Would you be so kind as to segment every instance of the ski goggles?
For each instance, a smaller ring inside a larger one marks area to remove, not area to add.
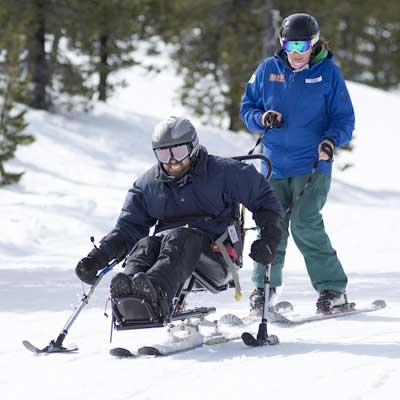
[[[287,52],[285,53],[291,54],[295,52],[302,54],[310,50],[312,46],[312,44],[311,40],[302,40],[300,41],[284,41],[283,44],[283,49]]]
[[[185,144],[176,146],[165,148],[154,149],[154,152],[158,161],[164,164],[167,164],[173,159],[178,162],[180,162],[187,158],[190,154],[192,150],[190,144]]]

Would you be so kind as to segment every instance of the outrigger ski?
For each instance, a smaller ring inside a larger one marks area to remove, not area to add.
[[[83,293],[83,295],[78,304],[75,308],[73,312],[65,324],[63,328],[55,340],[51,340],[49,344],[45,347],[41,349],[35,346],[27,340],[22,341],[23,346],[28,350],[35,354],[41,354],[72,353],[78,351],[78,346],[71,347],[67,347],[63,346],[63,342],[67,335],[70,328],[84,307],[87,305],[90,298],[93,294],[96,288],[103,277],[106,274],[113,269],[114,266],[118,264],[121,260],[115,259],[102,270],[100,272],[97,276],[97,278],[93,285],[90,288],[87,293]],[[94,239],[92,236],[91,240],[94,244]]]
[[[22,343],[26,349],[30,351],[35,354],[41,354],[62,353],[69,353],[78,351],[78,347],[74,346],[74,347],[69,348],[62,346],[57,346],[52,340],[49,345],[42,349],[40,349],[35,346],[25,339]]]

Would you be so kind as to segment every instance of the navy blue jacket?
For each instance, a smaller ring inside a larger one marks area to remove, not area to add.
[[[343,77],[339,69],[334,63],[332,53],[322,50],[321,54],[325,54],[325,58],[317,57],[310,67],[299,72],[294,72],[287,63],[284,51],[282,50],[272,57],[266,58],[258,67],[247,84],[241,104],[241,116],[245,124],[250,131],[256,133],[263,132],[264,128],[261,123],[261,117],[264,112],[272,109],[283,114],[283,125],[278,129],[272,129],[263,137],[264,153],[271,161],[273,166],[272,178],[279,179],[309,173],[315,160],[318,156],[318,146],[325,138],[329,138],[338,147],[348,143],[352,137],[355,119],[352,103]],[[321,161],[317,171],[327,175],[331,174],[332,162]]]
[[[153,167],[136,180],[128,192],[120,215],[113,232],[119,232],[124,237],[127,250],[131,249],[139,239],[149,235],[151,227],[155,226],[155,233],[170,228],[186,225],[206,232],[215,238],[224,232],[232,220],[238,203],[244,204],[251,212],[268,211],[282,216],[282,209],[278,198],[266,178],[257,171],[255,167],[232,159],[208,155],[205,148],[201,146],[198,157],[187,175],[179,182],[169,179],[158,164]]]

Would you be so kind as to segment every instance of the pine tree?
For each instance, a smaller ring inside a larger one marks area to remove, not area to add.
[[[78,0],[70,0],[72,18],[66,27],[66,36],[71,50],[80,54],[88,59],[86,70],[87,78],[92,81],[92,88],[98,99],[105,102],[116,86],[124,83],[111,81],[110,76],[120,70],[128,67],[140,64],[135,55],[139,41],[151,37],[154,33],[154,25],[158,23],[158,18],[163,2],[159,0],[137,0],[133,2],[129,0],[93,0],[86,2]]]
[[[192,109],[204,122],[221,124],[235,131],[244,128],[239,116],[240,100],[246,83],[255,67],[262,60],[262,38],[267,29],[275,30],[273,26],[265,27],[265,0],[223,0],[215,1],[207,0],[199,1],[175,1],[170,35],[164,34],[166,40],[173,43],[177,48],[174,57],[178,66],[178,72],[183,78],[184,82],[181,92],[181,102],[186,106]]]
[[[0,186],[18,182],[24,172],[8,172],[5,166],[5,162],[11,160],[14,156],[18,146],[31,144],[34,140],[33,136],[23,133],[27,126],[25,119],[26,110],[21,110],[21,105],[15,104],[19,101],[23,100],[26,94],[26,89],[27,81],[23,75],[20,63],[22,47],[22,39],[20,33],[13,31],[3,29],[1,44],[3,50],[1,55],[4,60],[0,66],[0,173]]]
[[[400,71],[398,67],[400,60],[400,2],[396,0],[385,1],[385,7],[373,0],[289,0],[281,3],[275,0],[174,0],[170,9],[168,30],[161,32],[165,40],[172,43],[177,47],[173,57],[177,64],[177,71],[184,81],[181,91],[181,102],[199,116],[205,122],[221,124],[222,121],[229,121],[224,125],[235,131],[242,128],[238,110],[244,86],[252,72],[263,58],[272,54],[279,44],[277,34],[282,18],[296,12],[310,13],[316,17],[320,24],[322,37],[327,40],[344,75],[345,79],[368,84],[386,89],[397,88],[400,82]]]

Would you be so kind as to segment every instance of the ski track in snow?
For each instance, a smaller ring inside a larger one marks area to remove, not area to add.
[[[372,400],[397,398],[400,375],[400,274],[399,270],[400,204],[400,187],[397,177],[397,161],[378,148],[389,143],[395,148],[399,141],[395,117],[400,105],[399,96],[349,83],[357,114],[355,149],[351,154],[337,156],[339,164],[351,160],[356,166],[344,172],[335,171],[330,198],[324,210],[325,226],[349,277],[348,296],[362,307],[379,298],[386,299],[387,308],[370,314],[351,316],[288,328],[270,324],[269,331],[280,338],[280,345],[254,349],[246,347],[240,340],[219,345],[208,346],[162,358],[112,359],[107,349],[121,345],[132,349],[159,341],[166,333],[161,329],[121,332],[114,332],[113,344],[109,345],[110,321],[103,316],[111,274],[105,277],[91,301],[72,326],[64,344],[77,343],[80,349],[79,354],[32,355],[22,347],[21,341],[27,339],[39,347],[45,347],[51,339],[55,339],[81,298],[82,286],[73,273],[76,262],[90,250],[89,236],[99,239],[112,228],[127,190],[134,179],[154,163],[149,142],[152,128],[158,119],[140,114],[155,114],[145,95],[139,103],[134,89],[107,105],[97,105],[91,113],[67,113],[59,115],[29,111],[30,130],[38,137],[35,144],[18,150],[17,157],[10,165],[28,171],[20,183],[1,190],[0,217],[2,232],[0,239],[0,390],[2,399],[68,400],[81,398],[101,400],[156,399],[218,399],[229,396],[230,400],[250,398]],[[307,277],[302,258],[290,241],[284,273],[285,281],[281,299],[292,301],[299,313],[313,313],[316,296]],[[244,298],[240,303],[233,302],[233,292],[192,295],[190,305],[217,306],[216,318],[225,313],[247,314],[248,297],[253,288],[250,281],[251,261],[246,255],[254,233],[250,232],[246,243],[244,267],[241,274]],[[254,138],[244,134],[231,135],[219,129],[199,126],[199,137],[212,153],[226,156],[242,154],[252,147]],[[372,118],[381,108],[386,118],[384,131]],[[163,117],[173,113],[167,105],[158,116]]]

